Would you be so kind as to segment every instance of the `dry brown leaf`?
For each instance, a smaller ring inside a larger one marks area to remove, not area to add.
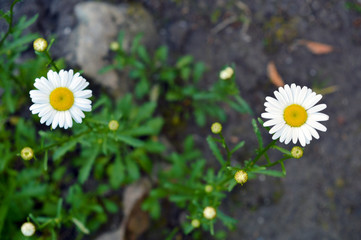
[[[304,40],[300,40],[299,43],[301,45],[303,45],[307,47],[309,51],[310,51],[314,54],[320,55],[323,54],[327,54],[333,51],[334,50],[333,46],[326,44],[312,41]]]
[[[279,74],[273,61],[270,61],[267,66],[267,68],[268,76],[270,80],[274,85],[278,87],[282,87],[284,86],[284,82]]]

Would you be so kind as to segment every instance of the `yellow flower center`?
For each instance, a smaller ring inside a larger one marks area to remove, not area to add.
[[[72,92],[68,88],[64,87],[58,87],[51,92],[49,97],[51,106],[55,109],[59,111],[64,111],[68,110],[73,106],[74,100],[74,96]]]
[[[306,111],[305,108],[297,104],[293,104],[285,108],[283,116],[285,121],[289,126],[294,127],[299,127],[303,125],[306,121],[308,116]]]

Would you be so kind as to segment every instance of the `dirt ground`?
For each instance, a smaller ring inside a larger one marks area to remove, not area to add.
[[[312,240],[361,239],[361,187],[359,183],[361,176],[361,120],[361,90],[360,86],[361,74],[361,13],[356,8],[350,9],[351,4],[357,5],[358,1],[331,0],[327,1],[315,0],[290,1],[286,0],[246,0],[242,1],[230,0],[141,0],[136,2],[144,5],[154,17],[161,44],[169,45],[173,57],[191,53],[197,60],[205,62],[209,70],[204,81],[205,88],[212,82],[216,81],[218,72],[222,66],[232,63],[236,66],[236,77],[244,97],[255,112],[255,116],[242,116],[230,110],[228,120],[225,126],[227,138],[235,137],[246,140],[246,150],[236,157],[243,158],[251,153],[252,148],[256,143],[250,125],[251,117],[258,117],[264,110],[263,104],[265,96],[270,95],[276,88],[268,79],[266,66],[269,61],[274,61],[285,83],[294,83],[320,89],[336,85],[337,90],[324,95],[322,100],[328,106],[325,112],[331,119],[325,123],[328,130],[306,147],[303,158],[286,162],[287,176],[282,179],[263,177],[249,182],[232,193],[222,207],[224,212],[239,220],[236,228],[230,232],[227,239],[288,240]],[[61,39],[67,27],[73,28],[76,24],[72,7],[81,0],[50,1],[46,0],[28,0],[18,4],[16,16],[39,14],[39,20],[31,29],[47,36],[56,33]],[[334,46],[334,51],[328,54],[316,55],[297,43],[301,38]],[[190,126],[189,132],[196,136],[198,144],[208,152],[203,129],[198,133]],[[155,233],[150,230],[140,239],[157,239]],[[54,44],[54,52],[61,58],[62,45]],[[264,131],[265,138],[271,140],[270,136]],[[108,1],[115,4],[125,1]],[[3,1],[1,8],[8,5]]]

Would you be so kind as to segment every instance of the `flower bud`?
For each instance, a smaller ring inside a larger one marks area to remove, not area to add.
[[[203,213],[203,215],[206,219],[211,220],[215,218],[216,216],[216,209],[210,206],[206,206],[208,207],[204,208]]]
[[[191,221],[191,225],[195,228],[198,228],[200,225],[200,221],[198,219],[194,219]]]
[[[205,188],[205,192],[207,193],[211,193],[213,190],[213,186],[209,185],[206,185]]]
[[[24,236],[28,237],[33,236],[36,230],[36,228],[34,224],[30,222],[25,222],[21,227],[21,231]]]
[[[27,161],[32,159],[34,157],[34,153],[32,149],[33,148],[27,147],[26,147],[22,149],[20,154],[22,159]]]
[[[33,47],[35,51],[42,52],[43,52],[47,49],[48,45],[47,41],[43,38],[37,38],[33,43]]]
[[[108,126],[111,131],[115,131],[119,128],[119,124],[118,121],[114,120],[111,120],[108,125]]]
[[[242,185],[247,182],[248,178],[248,176],[247,172],[243,171],[244,170],[240,170],[236,172],[234,176],[234,178],[236,181],[238,183]]]
[[[226,67],[225,69],[221,71],[219,76],[222,80],[226,80],[231,78],[233,76],[234,72],[233,68],[229,67]]]
[[[302,148],[298,146],[294,146],[291,151],[292,157],[293,157],[297,159],[301,158],[303,155],[303,150]]]
[[[116,51],[119,50],[120,47],[118,42],[114,41],[112,42],[111,42],[109,47],[112,51]]]
[[[221,133],[222,129],[222,125],[218,122],[216,122],[212,124],[211,129],[212,133],[217,134]]]

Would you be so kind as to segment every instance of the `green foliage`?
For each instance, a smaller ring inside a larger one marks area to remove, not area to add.
[[[211,117],[225,121],[226,115],[222,104],[227,103],[234,109],[241,113],[252,113],[251,109],[245,101],[240,97],[238,88],[235,83],[235,78],[228,79],[227,81],[219,79],[208,89],[201,89],[201,80],[206,69],[205,63],[195,62],[193,57],[189,55],[181,56],[174,64],[170,64],[168,50],[167,46],[162,46],[155,50],[154,55],[150,54],[146,48],[140,44],[141,35],[138,35],[133,41],[130,52],[129,53],[122,49],[118,50],[112,67],[108,67],[102,71],[115,68],[121,70],[128,69],[129,73],[129,77],[136,80],[135,93],[136,97],[143,100],[152,99],[157,99],[166,105],[175,105],[174,110],[169,118],[174,120],[174,117],[185,116],[179,121],[185,121],[192,115],[199,126],[205,126],[207,118]],[[124,35],[122,31],[118,38],[118,45],[122,46]],[[152,96],[154,88],[160,86],[160,91],[154,96]]]
[[[117,100],[113,100],[106,94],[102,93],[94,98],[92,112],[87,114],[82,124],[76,124],[69,130],[58,129],[52,130],[40,124],[38,116],[32,116],[28,109],[31,104],[28,93],[33,87],[34,79],[45,75],[50,68],[57,71],[65,65],[62,59],[55,61],[49,53],[54,38],[44,52],[36,52],[33,59],[21,59],[23,54],[37,36],[36,34],[23,34],[24,30],[36,21],[37,15],[28,20],[24,17],[13,23],[13,7],[19,1],[14,1],[8,12],[0,11],[0,15],[9,25],[7,32],[0,34],[0,149],[1,153],[0,170],[0,239],[24,239],[18,228],[26,221],[34,222],[37,230],[35,236],[26,239],[58,239],[64,229],[77,229],[75,239],[86,239],[108,221],[111,214],[119,214],[121,207],[119,190],[145,176],[155,179],[152,190],[142,206],[156,220],[162,216],[162,202],[169,201],[187,212],[187,221],[167,234],[169,240],[182,229],[186,234],[200,235],[200,230],[208,231],[218,239],[226,239],[226,232],[214,230],[214,223],[219,220],[229,229],[233,229],[237,221],[218,209],[229,192],[238,186],[234,177],[236,172],[241,170],[247,172],[250,179],[258,173],[282,178],[286,173],[283,161],[292,157],[289,151],[276,145],[276,140],[266,145],[256,120],[251,122],[259,143],[253,159],[235,161],[235,154],[245,145],[245,141],[241,141],[230,148],[222,134],[204,139],[216,161],[205,159],[191,135],[184,139],[182,151],[178,152],[167,147],[159,141],[166,133],[163,126],[176,119],[175,123],[186,122],[192,117],[199,126],[203,126],[212,118],[222,121],[226,120],[225,103],[238,112],[251,114],[252,110],[239,93],[234,74],[227,80],[218,79],[207,89],[201,88],[203,75],[206,70],[205,64],[195,61],[191,55],[181,56],[171,65],[167,46],[162,46],[150,53],[140,42],[140,35],[135,38],[129,52],[118,49],[113,65],[103,68],[103,72],[112,69],[128,72],[131,79],[135,79],[134,95],[129,93]],[[34,158],[30,160],[21,160],[20,153],[24,147],[33,148]],[[203,217],[203,211],[209,205],[217,210],[217,217],[210,220]],[[284,155],[280,160],[272,162],[268,156],[269,149],[275,149]],[[192,219],[198,219],[201,224],[199,229],[190,224]],[[118,128],[112,129],[107,125],[113,120],[119,124]],[[125,33],[119,33],[118,42],[121,47]],[[281,170],[269,169],[279,163]]]

